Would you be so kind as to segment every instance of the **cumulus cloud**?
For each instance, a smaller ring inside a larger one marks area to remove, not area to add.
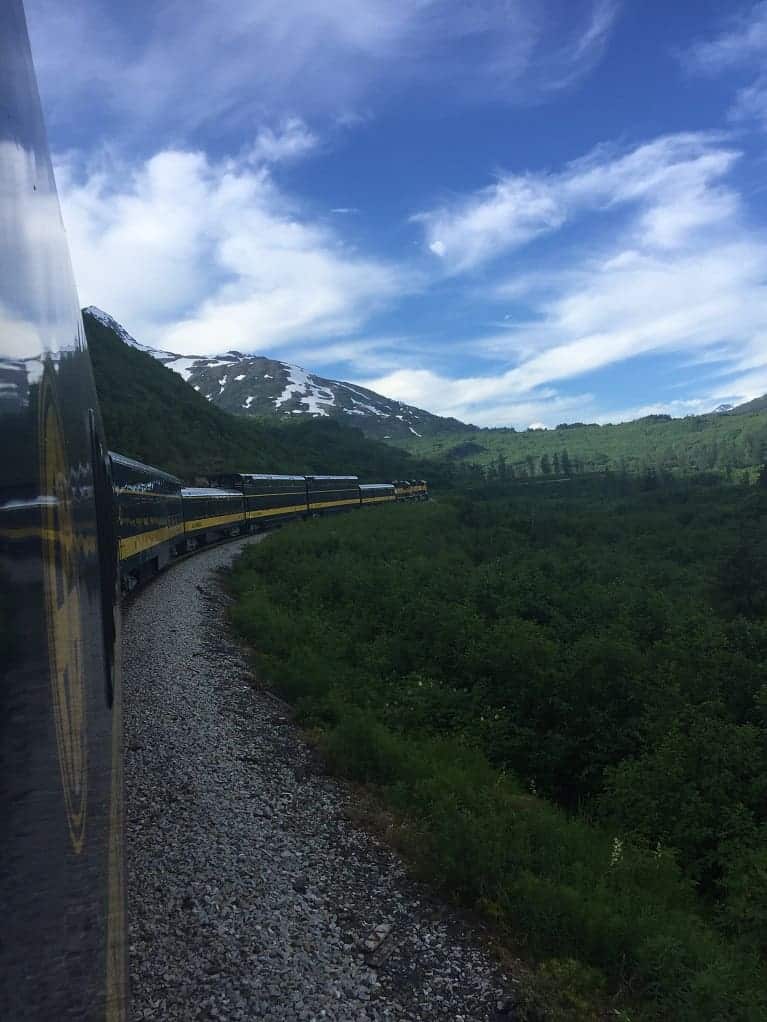
[[[468,5],[461,0],[335,0],[331,4],[309,0],[229,0],[224,17],[218,0],[196,0],[193,14],[173,0],[135,0],[129,16],[122,16],[109,0],[28,0],[27,6],[42,94],[52,123],[73,125],[87,113],[92,134],[102,121],[111,135],[118,124],[124,137],[170,130],[183,140],[201,129],[223,134],[271,114],[327,114],[338,124],[350,125],[369,115],[370,106],[411,87],[443,89],[450,82],[450,101],[495,98],[512,102],[533,102],[568,87],[591,70],[604,51],[619,9],[619,0],[572,0],[565,12],[558,0],[542,0],[533,7],[524,0],[482,0]]]
[[[174,351],[210,353],[235,348],[262,350],[297,339],[341,337],[357,329],[369,314],[407,287],[397,267],[364,256],[348,246],[324,224],[312,220],[278,188],[267,169],[246,158],[216,162],[200,152],[171,150],[158,153],[133,169],[110,161],[80,173],[66,160],[56,169],[81,302],[102,306],[126,324],[140,340]]]

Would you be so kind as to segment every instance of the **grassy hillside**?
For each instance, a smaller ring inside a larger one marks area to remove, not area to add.
[[[564,426],[549,430],[486,429],[453,436],[392,441],[417,456],[448,459],[456,463],[481,465],[490,472],[518,476],[560,475],[609,470],[636,473],[652,469],[670,471],[679,476],[707,470],[727,474],[762,465],[767,459],[767,399],[758,399],[728,414],[714,414],[674,419],[663,416],[651,416],[631,422],[614,425],[580,424]]]
[[[437,467],[389,445],[367,439],[357,428],[340,426],[336,421],[307,419],[288,423],[240,418],[214,407],[179,377],[150,356],[121,342],[112,331],[87,313],[83,316],[109,447],[131,457],[162,467],[189,481],[213,471],[271,471],[279,473],[339,473],[351,471],[368,480],[384,480],[401,477],[425,477],[435,482],[446,474]]]

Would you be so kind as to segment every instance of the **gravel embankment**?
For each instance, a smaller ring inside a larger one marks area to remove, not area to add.
[[[123,617],[123,648],[126,722],[127,839],[133,1020],[308,1020],[426,1022],[511,1022],[516,1016],[508,998],[512,985],[467,925],[407,877],[397,856],[345,818],[350,796],[344,785],[317,772],[316,759],[275,699],[254,687],[246,656],[226,630],[223,598],[214,572],[234,560],[242,541],[209,550],[174,567],[129,603]],[[379,949],[365,946],[378,927]]]

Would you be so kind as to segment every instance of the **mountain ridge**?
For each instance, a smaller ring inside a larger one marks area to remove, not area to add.
[[[155,358],[135,345],[126,344],[114,329],[85,311],[83,319],[108,446],[130,457],[162,467],[192,484],[203,483],[210,474],[242,471],[299,474],[357,474],[362,481],[388,481],[398,478],[427,478],[431,482],[446,479],[452,474],[442,466],[410,456],[396,446],[366,437],[356,426],[336,419],[305,416],[274,418],[235,416],[213,405]]]
[[[335,419],[358,427],[369,437],[386,440],[441,435],[471,431],[478,428],[454,419],[437,416],[425,410],[386,397],[361,386],[320,376],[296,365],[264,356],[244,354],[234,349],[217,356],[187,355],[153,348],[138,341],[112,316],[95,306],[90,306],[82,311],[113,331],[122,342],[154,357],[183,378],[189,385],[213,404],[227,412],[245,417],[271,417],[286,419],[301,416]]]

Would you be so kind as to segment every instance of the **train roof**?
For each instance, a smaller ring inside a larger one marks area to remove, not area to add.
[[[215,473],[219,476],[225,476],[229,475],[238,477],[244,479],[258,480],[297,481],[305,482],[305,477],[301,475],[265,474],[259,473]]]
[[[320,481],[352,481],[357,482],[359,477],[355,475],[309,475],[305,478]]]
[[[112,461],[125,467],[133,469],[144,473],[154,478],[161,478],[181,486],[181,480],[177,477],[153,466],[151,466],[113,451],[109,451],[109,456]]]
[[[213,487],[183,487],[181,492],[183,497],[191,498],[192,497],[208,497],[212,498],[235,497],[241,500],[243,495],[241,491],[220,489]]]
[[[393,483],[369,483],[365,484],[360,484],[360,490],[373,490],[392,489],[394,485]]]

